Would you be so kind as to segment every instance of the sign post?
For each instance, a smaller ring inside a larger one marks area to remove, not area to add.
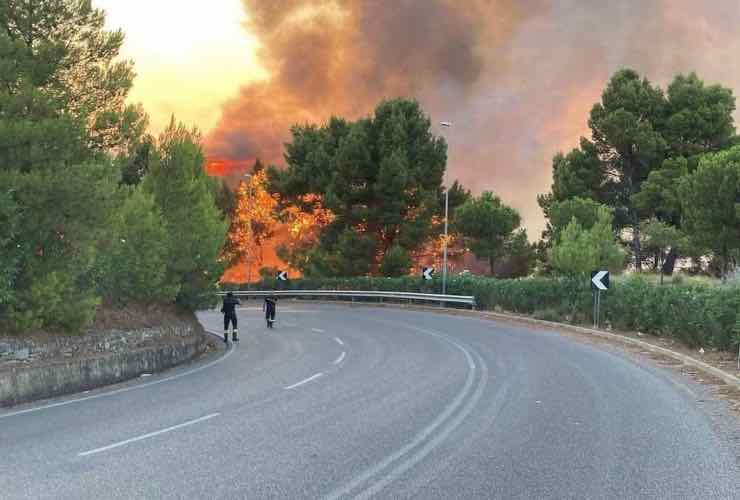
[[[592,271],[591,276],[591,286],[593,293],[593,314],[594,328],[598,328],[599,324],[600,310],[600,296],[601,292],[609,289],[609,272],[605,270],[599,270],[597,271]]]

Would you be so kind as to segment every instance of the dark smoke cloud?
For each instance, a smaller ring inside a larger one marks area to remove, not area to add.
[[[259,156],[274,161],[282,157],[283,144],[291,124],[325,119],[334,113],[355,118],[367,114],[382,97],[430,95],[430,101],[436,100],[435,94],[446,93],[449,100],[465,100],[481,75],[494,47],[485,43],[497,37],[502,38],[512,31],[508,25],[519,16],[516,0],[501,1],[473,0],[463,10],[444,0],[424,0],[422,9],[419,1],[327,1],[287,0],[271,1],[247,0],[245,5],[250,21],[247,28],[258,37],[263,47],[258,57],[271,75],[270,81],[243,87],[238,98],[224,105],[222,121],[208,138],[209,154],[233,159]],[[492,14],[497,8],[506,13],[498,18]],[[492,26],[501,25],[490,36],[486,33]]]
[[[706,80],[740,88],[740,67],[735,63],[740,41],[735,28],[740,20],[740,1],[716,0],[708,4],[689,0],[558,1],[532,0],[400,0],[392,1],[370,0],[244,0],[251,30],[263,44],[259,57],[271,76],[267,81],[242,87],[239,97],[225,104],[220,122],[207,138],[209,156],[245,161],[258,156],[280,164],[291,124],[323,121],[333,114],[354,118],[368,114],[381,97],[410,96],[419,99],[434,121],[453,120],[454,128],[443,131],[450,145],[449,178],[457,178],[477,192],[490,188],[521,210],[532,237],[538,236],[543,220],[534,196],[549,189],[551,156],[558,150],[572,148],[586,131],[587,115],[611,74],[622,66],[631,66],[663,86],[678,72],[696,71]]]

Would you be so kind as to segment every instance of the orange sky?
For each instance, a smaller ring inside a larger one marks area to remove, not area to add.
[[[205,8],[202,2],[177,0],[93,0],[93,5],[106,11],[108,28],[122,28],[126,36],[122,56],[134,60],[137,76],[130,98],[131,102],[142,102],[150,115],[152,132],[159,132],[168,122],[173,112],[178,119],[188,124],[195,124],[205,132],[214,127],[221,114],[221,106],[226,100],[235,96],[242,84],[265,78],[266,72],[258,66],[255,54],[259,42],[242,27],[246,14],[240,0],[210,0]]]
[[[490,189],[521,212],[531,240],[538,238],[545,222],[535,196],[550,189],[552,155],[577,145],[580,134],[587,133],[588,112],[613,72],[629,66],[664,87],[677,73],[695,71],[708,83],[718,83],[740,91],[740,67],[735,58],[740,48],[740,1],[716,0],[708,3],[691,0],[621,0],[617,2],[526,0],[238,0],[92,0],[96,6],[107,10],[109,27],[125,30],[124,56],[134,60],[138,75],[130,100],[143,103],[151,118],[152,132],[158,133],[174,113],[179,120],[203,130],[208,154],[242,165],[256,157],[280,163],[291,124],[322,121],[334,114],[353,119],[369,114],[381,97],[416,97],[431,117],[435,133],[446,135],[449,145],[447,182],[457,179],[476,193]],[[443,131],[435,124],[440,120],[454,121],[455,127]]]

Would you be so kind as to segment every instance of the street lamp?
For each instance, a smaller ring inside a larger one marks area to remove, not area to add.
[[[442,295],[446,294],[447,269],[448,237],[448,221],[449,191],[449,186],[445,186],[445,215],[444,234],[443,257],[443,265],[442,288]],[[452,123],[448,121],[439,121],[440,125],[451,129]]]
[[[247,260],[247,290],[250,290],[251,280],[252,257],[253,256],[249,255],[246,260]],[[244,181],[248,183],[252,177],[252,173],[246,171],[243,177]],[[254,196],[253,195],[250,184],[248,184],[250,197]],[[250,199],[250,204],[252,201]],[[251,220],[250,223],[251,225]]]

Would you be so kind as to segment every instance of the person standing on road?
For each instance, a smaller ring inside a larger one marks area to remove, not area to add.
[[[276,306],[277,298],[269,296],[265,297],[265,301],[263,305],[263,310],[265,311],[265,315],[268,328],[273,328],[273,324],[275,320],[276,310]]]
[[[232,292],[228,292],[224,298],[221,311],[224,315],[224,343],[228,343],[228,336],[229,326],[231,323],[232,329],[232,342],[239,342],[238,336],[237,323],[236,306],[241,304],[240,303],[239,299],[235,297]]]

